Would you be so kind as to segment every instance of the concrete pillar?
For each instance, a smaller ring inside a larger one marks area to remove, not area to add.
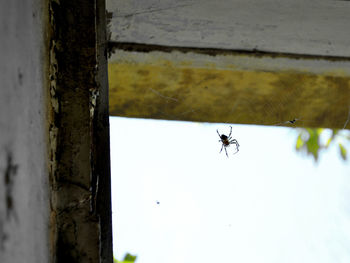
[[[0,262],[112,262],[109,147],[108,92],[105,32],[105,12],[104,1],[56,1],[32,0],[22,1],[0,2],[1,37],[0,49],[0,182]]]
[[[43,33],[45,29],[44,3],[39,0],[25,1],[0,1],[0,33],[1,37],[0,46],[0,129],[0,262],[4,263],[11,262],[49,262],[49,242],[50,189],[47,151],[48,147],[47,118],[47,98],[48,94],[46,78],[47,71],[46,56],[46,45]]]

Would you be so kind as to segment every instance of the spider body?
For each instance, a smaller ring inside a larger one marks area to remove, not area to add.
[[[223,145],[224,143],[224,146],[229,146],[230,143],[227,136],[223,134],[220,136],[220,141],[221,141]]]
[[[233,154],[236,154],[239,150],[239,146],[240,146],[237,140],[236,139],[232,139],[231,135],[232,133],[232,126],[230,126],[230,132],[228,136],[224,135],[226,134],[221,134],[221,136],[217,129],[217,133],[218,133],[220,140],[218,141],[222,143],[222,146],[220,152],[221,153],[224,148],[227,156],[228,158],[228,154],[226,148],[230,146],[231,144],[235,144],[236,148],[236,152]]]

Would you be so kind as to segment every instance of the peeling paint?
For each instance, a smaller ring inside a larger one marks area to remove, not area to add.
[[[99,94],[99,90],[95,89],[90,89],[90,118],[93,119],[96,106]]]
[[[55,35],[56,29],[55,27],[56,23],[54,15],[53,3],[60,4],[56,1],[49,1],[49,23],[50,25],[48,30],[50,35],[49,42],[49,111],[49,135],[48,140],[49,138],[49,178],[51,191],[50,194],[50,239],[51,261],[55,263],[55,255],[57,251],[56,245],[57,241],[57,210],[56,212],[57,204],[57,186],[56,182],[57,164],[57,157],[56,152],[58,148],[58,136],[57,117],[59,113],[59,99],[57,95],[57,91],[58,65],[56,57],[57,44]]]

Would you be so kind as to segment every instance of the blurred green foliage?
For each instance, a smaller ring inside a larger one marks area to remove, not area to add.
[[[326,129],[320,128],[315,129],[307,128],[301,128],[296,143],[296,150],[300,152],[305,152],[313,157],[313,159],[317,162],[321,151],[329,148],[330,145],[338,143],[338,147],[340,155],[343,160],[347,160],[347,150],[343,143],[350,142],[350,135],[349,131],[341,130],[337,130],[335,129],[331,131],[331,134],[326,141],[322,140],[326,136],[325,133]]]
[[[114,263],[134,263],[136,260],[137,256],[134,256],[128,253],[123,257],[125,258],[121,261],[118,261],[118,260],[114,258]]]

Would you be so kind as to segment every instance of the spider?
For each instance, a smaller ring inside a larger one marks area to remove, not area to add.
[[[293,124],[297,122],[297,121],[301,119],[293,118],[295,119],[291,120],[280,123],[274,124],[277,126],[287,124]]]
[[[230,126],[230,132],[228,136],[227,136],[223,134],[220,135],[220,134],[217,129],[217,132],[220,138],[219,142],[223,143],[220,151],[220,154],[224,148],[227,156],[228,158],[228,154],[226,148],[230,146],[231,144],[235,144],[236,146],[236,152],[233,154],[236,154],[239,150],[239,146],[240,146],[237,140],[236,139],[232,139],[231,135],[232,133],[232,126]]]

